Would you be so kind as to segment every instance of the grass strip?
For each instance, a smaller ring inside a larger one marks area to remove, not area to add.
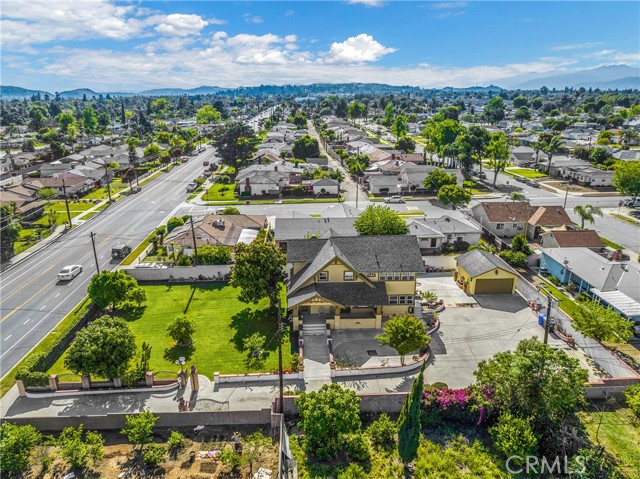
[[[147,236],[121,263],[123,265],[128,265],[132,264],[135,259],[148,247],[151,242],[151,238],[156,234],[155,231]]]
[[[611,212],[611,216],[631,224],[635,225],[640,226],[640,221],[638,221],[623,215],[612,213]]]
[[[616,250],[623,250],[626,248],[625,247],[621,245],[607,239],[601,236],[600,237],[601,241],[606,245]]]
[[[69,314],[62,319],[51,332],[36,345],[32,351],[28,354],[0,380],[0,397],[4,396],[14,385],[16,373],[21,366],[32,356],[36,354],[45,353],[51,349],[53,345],[57,343],[61,334],[67,330],[69,326],[80,319],[78,316],[91,301],[88,297],[85,297]]]

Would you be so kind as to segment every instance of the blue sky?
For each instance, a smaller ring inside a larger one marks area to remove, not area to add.
[[[609,64],[625,64],[637,67],[640,62],[640,4],[636,2],[483,2],[479,1],[429,2],[363,0],[311,2],[116,1],[106,0],[2,0],[1,10],[2,84],[54,91],[83,87],[98,91],[137,90],[160,87],[193,87],[203,85],[234,86],[268,84],[328,82],[375,82],[433,87],[501,84],[535,75],[567,72]]]

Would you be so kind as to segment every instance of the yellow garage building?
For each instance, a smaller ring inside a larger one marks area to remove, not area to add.
[[[514,294],[518,275],[515,270],[499,257],[488,252],[479,249],[475,249],[464,254],[456,258],[457,267],[454,277],[459,286],[472,295],[501,294]]]

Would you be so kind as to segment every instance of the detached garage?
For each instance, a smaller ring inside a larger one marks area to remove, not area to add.
[[[513,294],[515,290],[517,274],[507,263],[497,256],[482,250],[477,249],[466,253],[456,258],[457,267],[454,277],[459,286],[473,295],[504,294]]]

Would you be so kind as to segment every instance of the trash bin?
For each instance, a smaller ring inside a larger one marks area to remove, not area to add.
[[[538,316],[538,323],[540,326],[544,326],[546,317],[546,313],[539,313]]]

